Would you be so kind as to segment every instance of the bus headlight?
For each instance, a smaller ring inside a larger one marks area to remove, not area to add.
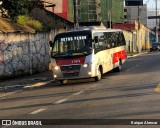
[[[54,78],[57,78],[57,75],[54,75]]]
[[[54,67],[55,70],[59,70],[59,67],[57,66]]]
[[[84,68],[88,67],[88,64],[84,64],[83,66]]]
[[[93,73],[89,72],[88,71],[88,75],[91,75]]]
[[[92,62],[88,63],[87,63],[82,66],[85,68],[86,68],[93,63],[90,63]]]

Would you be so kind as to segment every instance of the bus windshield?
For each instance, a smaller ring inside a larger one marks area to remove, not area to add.
[[[65,34],[61,35],[61,34],[56,37],[55,38],[53,45],[52,54],[50,55],[54,58],[63,57],[71,56],[69,57],[80,56],[84,56],[88,55],[92,53],[92,42],[91,37],[88,33],[88,35],[77,35],[69,34],[71,35],[70,37],[67,33],[67,37]]]

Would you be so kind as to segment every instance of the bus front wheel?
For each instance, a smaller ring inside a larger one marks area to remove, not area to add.
[[[64,80],[59,80],[59,81],[62,85],[64,82]]]
[[[95,81],[100,81],[102,76],[102,73],[99,67],[98,71],[98,75],[95,77]]]

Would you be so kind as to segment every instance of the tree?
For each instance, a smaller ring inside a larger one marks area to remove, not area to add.
[[[37,5],[42,7],[42,2],[40,2],[40,0],[0,0],[1,1],[2,1],[2,5],[1,5],[3,9],[5,9],[8,13],[8,17],[15,21],[17,17],[17,16],[22,15],[28,15],[31,9],[35,6],[37,6]]]
[[[28,10],[30,6],[29,1],[27,0],[2,0],[3,4],[2,2],[2,7],[8,12],[8,16],[12,19],[14,20],[18,15],[27,14],[28,14]]]

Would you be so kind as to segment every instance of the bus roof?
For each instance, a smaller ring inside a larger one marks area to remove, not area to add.
[[[84,27],[74,30],[63,32],[64,34],[67,33],[81,32],[85,31],[96,32],[110,32],[123,31],[120,29],[110,29],[103,27],[96,27],[92,26],[90,27]]]

